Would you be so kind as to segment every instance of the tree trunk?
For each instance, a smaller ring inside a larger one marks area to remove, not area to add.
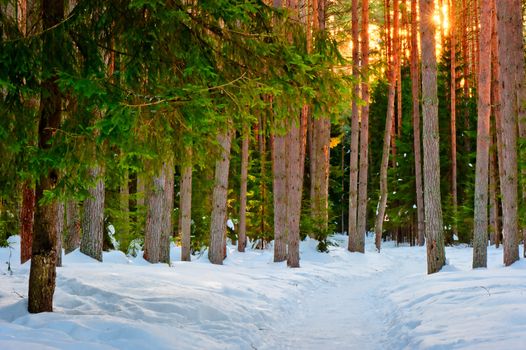
[[[519,52],[520,48],[513,44],[519,41],[513,38],[517,36],[522,36],[522,9],[520,0],[504,0],[496,2],[497,16],[497,30],[498,34],[500,103],[502,138],[502,160],[503,176],[501,180],[502,202],[503,209],[504,263],[507,267],[519,259],[518,238],[518,201],[517,136],[518,110],[517,101],[517,79],[519,75],[516,56],[522,57],[523,53]]]
[[[94,179],[96,184],[95,187],[88,190],[90,197],[85,200],[83,208],[84,213],[82,220],[82,225],[83,231],[80,248],[81,252],[97,260],[102,261],[104,222],[104,213],[105,187],[103,177],[103,172],[100,165],[90,169],[90,174],[93,180]]]
[[[43,204],[39,203],[46,191],[54,189],[58,180],[58,172],[54,169],[50,169],[42,176],[36,187],[36,209],[28,294],[28,309],[29,313],[49,312],[53,311],[53,296],[55,288],[56,268],[56,236],[57,202],[56,200]],[[50,148],[49,142],[61,123],[62,97],[57,84],[57,76],[53,75],[42,82],[42,87],[40,115],[38,134],[38,147],[44,151]],[[51,71],[55,68],[60,68],[59,54],[63,42],[62,35],[62,29],[51,29],[64,19],[64,3],[60,1],[42,0],[42,12],[43,30],[49,30],[44,37],[43,48],[43,66]]]
[[[352,51],[353,69],[352,73],[355,81],[352,105],[351,128],[350,166],[349,191],[349,228],[348,233],[349,237],[348,246],[348,250],[352,252],[359,251],[361,247],[360,245],[361,241],[360,236],[362,233],[358,231],[357,222],[358,196],[358,163],[359,159],[358,155],[359,149],[359,120],[360,118],[357,100],[360,95],[360,86],[358,82],[360,77],[359,66],[359,22],[358,13],[359,7],[358,0],[352,0],[352,39],[353,47]]]
[[[452,195],[453,221],[452,230],[453,235],[457,235],[457,223],[456,225],[457,217],[457,152],[456,109],[456,50],[456,21],[455,0],[451,0],[450,9],[450,21],[451,63],[451,68],[450,73],[451,77],[450,90],[450,95],[451,102],[450,107],[451,119],[450,117],[451,139],[451,187]],[[462,48],[464,50],[464,38]]]
[[[63,202],[59,202],[58,204],[57,213],[57,223],[56,221],[57,229],[57,236],[56,247],[57,255],[56,266],[61,268],[62,264],[62,250],[63,240],[64,224],[65,206]]]
[[[417,0],[411,0],[411,62],[412,98],[412,111],[413,131],[414,135],[413,143],[415,163],[415,175],[417,207],[417,227],[418,233],[417,240],[419,246],[423,246],[425,242],[425,219],[423,194],[422,163],[421,150],[422,146],[421,141],[420,116],[420,77],[418,64],[419,62],[418,43]]]
[[[497,162],[495,163],[496,167],[495,171],[496,181],[496,190],[500,198],[500,180],[504,176],[502,164],[503,155],[502,152],[502,132],[501,123],[500,100],[500,93],[499,82],[500,78],[498,60],[499,53],[498,46],[496,7],[495,1],[493,2],[493,15],[492,38],[492,106],[495,128],[496,150],[495,150]],[[498,201],[496,210],[497,214],[497,221],[495,239],[495,244],[496,248],[499,248],[502,235],[502,221],[499,216],[500,212],[499,210],[501,201]]]
[[[81,223],[79,213],[79,209],[78,204],[72,200],[67,202],[66,209],[66,232],[67,230],[66,238],[64,244],[65,253],[67,254],[79,248],[81,239]]]
[[[31,253],[33,237],[33,230],[35,211],[35,191],[33,187],[29,182],[25,182],[22,189],[22,205],[20,223],[21,221],[21,265],[30,259],[31,259]]]
[[[124,175],[124,180],[120,187],[119,194],[120,208],[121,216],[120,221],[120,225],[121,235],[127,237],[130,233],[130,217],[129,210],[130,204],[129,175],[127,170]]]
[[[384,136],[382,159],[380,167],[380,199],[378,204],[375,228],[375,233],[376,237],[375,241],[378,252],[380,251],[384,220],[387,202],[388,191],[387,182],[387,175],[389,160],[389,146],[392,142],[391,137],[394,136],[392,128],[394,122],[395,110],[394,110],[396,82],[398,62],[398,22],[398,0],[393,0],[394,13],[393,26],[393,47],[392,52],[393,58],[392,65],[388,67],[389,73],[389,82],[388,101],[386,121]]]
[[[480,41],[479,61],[480,67],[478,73],[478,85],[477,89],[478,97],[477,152],[475,186],[474,221],[473,256],[473,268],[483,267],[487,266],[488,217],[488,199],[489,165],[490,125],[491,105],[491,30],[481,30],[479,39]],[[487,0],[482,2],[481,15],[481,25],[485,28],[491,28],[492,22],[492,7],[491,0]]]
[[[428,274],[434,273],[439,271],[445,263],[445,258],[442,215],[440,185],[439,133],[438,118],[437,73],[435,33],[435,28],[433,21],[434,0],[421,0],[420,5],[420,22],[422,49],[422,93],[423,127],[424,173],[424,190],[427,256]]]
[[[365,249],[365,237],[367,218],[367,209],[368,195],[367,191],[368,173],[369,122],[369,37],[368,33],[369,23],[369,0],[362,0],[362,18],[361,43],[362,83],[361,92],[364,103],[361,113],[360,134],[359,176],[358,200],[357,219],[357,226],[358,238],[356,247],[356,251],[364,253]]]
[[[238,252],[244,252],[245,250],[247,240],[246,237],[246,217],[247,195],[247,183],[248,173],[249,151],[250,127],[244,125],[242,138],[241,161],[240,198],[239,228],[238,243]]]
[[[192,165],[184,165],[182,172],[180,190],[180,195],[181,227],[180,225],[181,233],[181,261],[191,261],[191,215],[192,193]],[[191,164],[191,152],[189,156]]]
[[[274,140],[272,145],[273,171],[274,230],[274,262],[281,262],[287,260],[287,219],[288,215],[287,192],[288,187],[287,180],[287,137],[283,136],[284,130],[284,123],[280,121],[275,124],[274,129]]]
[[[226,230],[227,208],[228,180],[230,160],[231,138],[231,133],[227,131],[218,135],[217,138],[221,151],[220,159],[216,160],[215,173],[215,184],[214,184],[211,221],[211,231],[209,253],[209,259],[212,264],[222,264],[224,259],[224,237]]]
[[[303,164],[304,150],[302,153],[302,138],[303,130],[301,120],[303,116],[292,118],[287,142],[288,142],[287,152],[288,152],[288,174],[287,219],[288,237],[287,266],[295,268],[300,266],[299,259],[300,223],[303,180],[303,172],[304,174]]]
[[[144,259],[152,263],[157,263],[161,261],[161,242],[163,226],[163,218],[165,202],[165,196],[164,192],[165,182],[165,176],[164,171],[160,168],[151,180],[150,184],[146,187],[146,197],[145,199],[147,212],[145,228],[144,249]]]
[[[498,240],[498,236],[500,232],[499,217],[499,204],[497,194],[498,180],[498,175],[497,162],[494,138],[494,131],[495,127],[493,122],[491,127],[493,131],[490,140],[490,155],[489,174],[490,178],[489,185],[489,215],[490,237],[490,241],[491,245],[497,244]]]
[[[163,164],[164,181],[164,199],[162,221],[162,225],[160,245],[160,252],[159,261],[165,263],[170,264],[170,250],[173,234],[172,216],[174,205],[174,165],[173,158],[171,155],[166,163]]]

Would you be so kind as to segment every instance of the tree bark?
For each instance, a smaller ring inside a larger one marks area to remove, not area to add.
[[[422,146],[421,142],[420,111],[420,76],[418,64],[419,64],[418,41],[417,5],[417,0],[411,0],[411,64],[410,71],[412,83],[412,108],[413,134],[413,143],[415,163],[415,178],[417,206],[417,242],[419,246],[423,246],[425,242],[425,220],[423,190],[422,167],[422,159],[421,152]]]
[[[357,219],[357,230],[358,234],[357,247],[356,251],[363,253],[365,250],[365,237],[367,218],[367,209],[368,195],[367,191],[368,181],[368,163],[369,131],[369,36],[368,32],[369,28],[369,0],[362,0],[362,17],[361,40],[362,85],[361,89],[362,99],[364,103],[361,113],[360,134],[359,176],[358,200]]]
[[[62,264],[62,250],[63,240],[64,224],[65,206],[63,202],[59,202],[58,204],[57,213],[57,223],[56,221],[57,229],[57,236],[56,249],[57,253],[56,266],[61,268]]]
[[[58,180],[58,172],[54,169],[50,169],[41,176],[35,191],[37,205],[36,209],[28,294],[28,309],[29,313],[49,312],[53,311],[53,296],[55,288],[56,270],[56,236],[57,203],[56,199],[43,205],[40,201],[43,197],[45,191],[54,189]],[[56,81],[58,77],[53,75],[42,82],[42,91],[40,103],[40,116],[38,134],[38,147],[44,151],[50,148],[49,142],[60,125],[62,97]],[[43,66],[51,70],[60,68],[60,61],[59,54],[63,42],[62,35],[62,29],[51,29],[63,20],[64,14],[64,3],[60,1],[42,0],[42,12],[43,30],[50,30],[44,35]]]
[[[64,244],[65,253],[67,254],[79,248],[81,239],[81,223],[79,213],[79,209],[78,204],[72,200],[67,202],[66,209],[66,232],[67,230],[66,238]]]
[[[145,228],[144,251],[143,258],[151,263],[157,263],[161,261],[161,242],[163,226],[163,218],[165,202],[165,196],[164,192],[165,182],[165,176],[164,171],[161,169],[156,171],[157,175],[154,175],[147,187],[145,200],[147,212]]]
[[[500,78],[498,60],[499,53],[498,46],[497,24],[496,9],[496,5],[493,1],[493,15],[492,38],[492,107],[495,126],[496,154],[496,168],[494,171],[496,179],[496,190],[500,198],[500,179],[502,179],[504,175],[502,165],[502,161],[503,157],[502,152],[502,132],[501,123],[500,100],[500,93],[499,82]],[[501,242],[502,232],[502,221],[499,215],[500,213],[499,208],[501,207],[500,202],[502,201],[498,201],[496,211],[497,214],[495,240],[495,244],[496,248],[499,248]]]
[[[522,57],[523,53],[518,51],[521,48],[514,45],[518,40],[513,37],[522,35],[522,9],[520,0],[501,0],[496,2],[499,60],[499,74],[501,123],[502,135],[502,160],[503,176],[501,180],[502,202],[503,211],[504,263],[507,267],[519,259],[518,238],[518,194],[517,145],[517,125],[518,121],[517,90],[518,86],[516,80],[518,76],[516,55]]]
[[[22,205],[20,223],[21,221],[21,265],[30,259],[31,259],[31,253],[33,237],[33,231],[35,211],[35,191],[33,187],[29,182],[25,182],[22,189]]]
[[[456,11],[455,0],[451,0],[450,9],[450,32],[451,54],[451,68],[450,73],[451,77],[450,88],[450,111],[451,115],[450,119],[451,137],[451,187],[452,195],[453,221],[452,230],[453,235],[457,235],[457,223],[456,225],[457,217],[457,142],[456,119],[456,70],[457,66],[456,55]],[[464,49],[464,38],[462,48]]]
[[[180,190],[180,194],[181,226],[181,261],[191,261],[191,216],[192,194],[192,165],[185,165],[182,172]],[[191,160],[191,152],[189,157]]]
[[[479,59],[478,84],[477,90],[478,96],[477,148],[475,188],[474,219],[473,258],[473,268],[487,267],[487,259],[488,223],[488,199],[489,165],[490,125],[491,105],[491,30],[482,30],[479,37],[480,43]],[[485,28],[491,28],[492,22],[492,0],[488,0],[482,2],[481,15],[481,25]]]
[[[438,272],[445,263],[442,211],[441,205],[440,182],[439,138],[438,115],[437,72],[436,54],[435,29],[433,22],[434,0],[421,0],[420,5],[420,24],[422,48],[422,93],[423,127],[424,173],[424,190],[427,256],[427,266],[428,274]]]
[[[170,247],[173,235],[173,229],[172,216],[174,205],[174,164],[173,157],[169,156],[168,160],[164,163],[163,168],[164,179],[165,181],[163,186],[164,198],[162,220],[162,226],[160,242],[160,252],[159,261],[165,263],[170,264]]]
[[[359,20],[358,13],[359,7],[358,0],[352,0],[352,39],[353,47],[352,51],[353,69],[352,74],[355,81],[353,92],[351,126],[350,166],[349,189],[349,226],[348,233],[349,237],[348,246],[348,250],[352,252],[359,251],[361,247],[360,233],[357,226],[358,196],[359,156],[359,120],[360,118],[357,100],[360,95],[360,86],[358,82],[360,77],[359,66]]]
[[[288,246],[287,257],[287,267],[296,268],[300,266],[299,260],[300,260],[299,252],[300,230],[301,202],[302,198],[303,178],[304,169],[303,168],[305,152],[301,150],[303,149],[302,140],[303,130],[302,126],[305,127],[301,120],[305,116],[300,116],[291,119],[288,137],[288,146],[287,150],[288,154],[288,174],[287,219],[288,236],[287,239]]]
[[[96,166],[90,170],[90,174],[95,183],[95,187],[91,188],[88,190],[90,197],[85,200],[83,208],[84,214],[83,212],[82,225],[83,231],[80,248],[81,252],[97,260],[102,261],[104,222],[104,213],[105,187],[103,177],[103,171],[100,166]]]
[[[389,162],[389,147],[392,142],[391,138],[394,134],[392,129],[394,121],[395,111],[394,107],[395,100],[396,82],[398,62],[398,20],[398,0],[393,0],[394,13],[393,24],[393,45],[392,54],[393,58],[392,63],[388,68],[389,72],[389,80],[388,101],[384,139],[382,158],[380,168],[380,199],[378,204],[375,228],[375,233],[376,237],[375,242],[377,251],[379,252],[381,248],[381,242],[383,229],[383,225],[387,203],[388,191],[387,174]]]
[[[245,250],[247,240],[246,235],[246,218],[247,196],[248,162],[249,164],[249,150],[250,128],[244,125],[242,138],[241,161],[240,196],[239,230],[238,241],[238,252],[244,252]]]
[[[231,132],[227,131],[218,135],[217,138],[221,151],[220,159],[216,160],[215,173],[215,181],[213,193],[211,224],[211,229],[209,253],[209,259],[212,264],[222,264],[224,259],[224,237],[226,230],[227,208],[227,202],[228,180],[230,160],[231,138]]]
[[[287,220],[288,214],[287,193],[288,189],[287,178],[287,165],[288,161],[287,156],[287,137],[283,135],[285,127],[283,121],[275,122],[274,130],[274,140],[272,145],[273,171],[273,185],[274,217],[274,262],[281,262],[287,260]]]

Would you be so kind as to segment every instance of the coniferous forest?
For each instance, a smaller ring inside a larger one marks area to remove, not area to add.
[[[343,259],[336,269],[359,270],[368,264],[401,265],[399,273],[436,274],[429,284],[459,270],[453,260],[460,256],[465,270],[459,279],[470,281],[484,267],[489,277],[480,294],[492,296],[505,284],[492,279],[506,275],[512,285],[525,270],[520,257],[526,250],[526,165],[526,116],[524,0],[95,0],[0,0],[0,248],[8,270],[0,278],[0,323],[16,320],[11,288],[23,301],[20,312],[38,313],[55,311],[76,314],[61,295],[71,290],[89,290],[68,284],[76,270],[68,267],[92,257],[93,272],[78,270],[94,281],[106,278],[98,267],[123,259],[142,262],[156,273],[152,264],[160,263],[170,271],[198,268],[177,261],[210,262],[206,274],[224,274],[217,266],[248,268],[268,254],[270,266],[285,266],[283,280],[303,286],[294,271],[312,270],[312,260]],[[426,332],[421,340],[377,344],[369,348],[430,348],[443,343],[430,341]],[[190,291],[205,288],[188,277],[200,274],[195,270],[187,275]],[[0,333],[0,348],[17,348]],[[408,311],[399,323],[414,316],[425,324],[425,317]],[[393,291],[402,310],[411,303]],[[277,340],[260,348],[282,348],[285,344]],[[329,348],[361,348],[358,343],[341,346],[323,344]],[[361,295],[370,289],[346,282]],[[488,343],[474,338],[459,347]],[[256,340],[235,348],[258,348]],[[298,348],[321,348],[315,343],[302,343]],[[216,347],[232,348],[230,337]],[[238,282],[252,293],[260,287]],[[391,272],[385,278],[391,285],[397,280]],[[520,338],[507,345],[511,349],[522,342]],[[366,264],[361,254],[374,255]],[[407,326],[419,334],[414,321]],[[197,348],[215,348],[205,342]],[[378,279],[368,269],[367,278]],[[506,343],[490,343],[498,349]]]

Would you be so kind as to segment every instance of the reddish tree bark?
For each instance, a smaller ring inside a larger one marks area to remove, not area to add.
[[[22,193],[22,201],[21,216],[20,220],[21,224],[21,265],[30,259],[31,259],[31,255],[33,236],[33,230],[35,210],[35,191],[32,185],[28,182],[23,184]]]

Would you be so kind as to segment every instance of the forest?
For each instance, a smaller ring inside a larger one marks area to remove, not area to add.
[[[65,0],[0,0],[0,247],[13,250],[13,238],[18,236],[20,266],[26,266],[27,309],[29,313],[53,312],[55,288],[67,256],[85,255],[101,262],[111,253],[175,267],[171,250],[178,249],[177,260],[188,262],[206,257],[213,266],[268,250],[273,262],[302,269],[302,247],[312,243],[320,256],[340,244],[353,260],[356,254],[385,254],[384,249],[422,249],[421,268],[429,274],[440,273],[448,264],[447,249],[469,248],[470,268],[487,268],[489,256],[498,259],[504,268],[517,262],[526,249],[526,163],[526,103],[524,45],[524,1],[517,0]],[[375,248],[366,252],[369,241]]]

